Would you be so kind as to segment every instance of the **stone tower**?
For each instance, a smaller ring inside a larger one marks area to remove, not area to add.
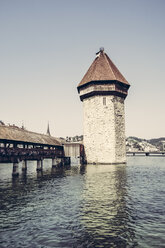
[[[101,48],[92,64],[78,86],[78,91],[80,95],[80,98],[83,103],[84,119],[83,123],[84,129],[84,145],[87,163],[105,164],[120,163],[126,163],[125,133],[125,125],[124,102],[130,85],[116,67],[104,51],[103,47]]]

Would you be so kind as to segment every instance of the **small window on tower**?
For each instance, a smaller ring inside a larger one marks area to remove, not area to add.
[[[103,97],[103,105],[106,105],[106,97]]]

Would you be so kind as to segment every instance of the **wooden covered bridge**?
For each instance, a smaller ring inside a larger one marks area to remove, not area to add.
[[[43,159],[48,158],[52,158],[52,166],[56,166],[70,163],[69,162],[69,158],[64,157],[64,149],[62,143],[57,139],[51,136],[37,133],[28,131],[23,129],[24,128],[19,128],[15,126],[10,126],[0,125],[0,163],[13,163],[13,176],[18,175],[18,165],[21,160],[22,162],[22,169],[25,170],[27,169],[27,160],[37,160],[37,170],[42,170],[43,163]]]

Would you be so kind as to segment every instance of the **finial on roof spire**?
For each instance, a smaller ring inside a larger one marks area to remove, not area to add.
[[[100,47],[100,52],[103,52],[104,51],[104,47]]]
[[[101,52],[102,54],[104,51],[104,47],[100,47],[99,52],[96,53],[96,57],[99,57]]]

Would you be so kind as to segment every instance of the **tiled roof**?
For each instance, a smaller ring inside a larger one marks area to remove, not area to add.
[[[57,146],[61,146],[61,143],[55,138],[51,136],[46,135],[33,132],[28,131],[20,128],[7,126],[1,125],[0,126],[0,140],[7,140],[14,141],[31,143],[36,144],[50,145]]]
[[[127,85],[130,85],[127,81],[114,64],[103,50],[100,50],[100,51],[95,59],[89,68],[87,72],[84,76],[80,83],[79,82],[78,88],[84,85],[89,82],[94,81],[118,81],[123,83]]]

